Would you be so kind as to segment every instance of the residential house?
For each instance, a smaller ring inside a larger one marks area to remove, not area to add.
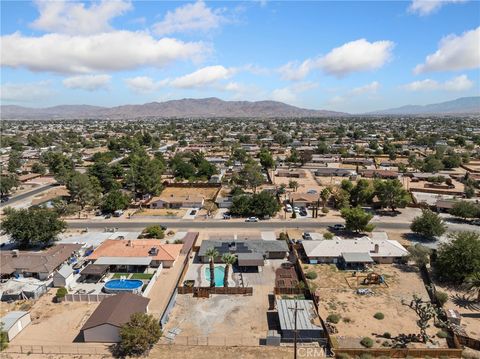
[[[10,342],[14,338],[26,327],[31,323],[31,317],[29,312],[23,311],[12,311],[0,318],[0,322],[2,326],[2,331],[7,334],[7,340]]]
[[[163,195],[152,197],[148,203],[149,207],[154,209],[157,208],[159,209],[164,208],[170,209],[187,208],[201,208],[203,205],[205,200],[203,196],[193,195],[177,195],[171,194],[169,195]]]
[[[81,332],[85,342],[97,342],[114,343],[120,341],[120,329],[125,323],[129,322],[131,315],[135,313],[147,313],[150,299],[131,293],[122,293],[104,299],[81,328]]]
[[[317,206],[320,200],[320,195],[317,193],[298,193],[294,192],[289,195],[289,199],[292,206],[308,208],[307,207]]]

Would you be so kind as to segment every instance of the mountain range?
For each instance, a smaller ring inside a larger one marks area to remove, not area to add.
[[[186,99],[147,103],[140,105],[127,105],[112,107],[105,107],[85,105],[64,105],[45,108],[31,108],[13,105],[4,105],[0,106],[1,119],[121,119],[154,117],[159,118],[204,118],[208,117],[253,118],[267,118],[271,117],[282,118],[321,117],[340,117],[353,115],[347,113],[324,110],[314,110],[301,108],[275,101],[224,101],[217,98],[207,98],[203,99]],[[426,105],[411,105],[390,109],[371,112],[363,115],[425,115],[480,114],[480,96],[478,97],[465,97],[450,101]]]

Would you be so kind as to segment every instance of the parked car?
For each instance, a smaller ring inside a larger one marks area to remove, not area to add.
[[[196,215],[197,211],[198,210],[194,209],[190,212],[190,215]]]
[[[304,232],[302,236],[304,240],[313,240],[313,239],[310,233],[308,232]]]
[[[291,205],[287,203],[285,206],[285,211],[289,213],[292,212],[292,207]]]
[[[346,229],[345,225],[341,224],[334,224],[336,225],[332,225],[328,227],[330,229],[334,231],[342,231]]]
[[[307,216],[308,214],[307,210],[303,207],[301,208],[300,209],[300,215],[303,216]]]
[[[104,218],[106,219],[110,219],[111,218],[111,214],[106,214]]]
[[[95,210],[95,216],[101,216],[102,215],[102,211],[101,210],[97,210],[96,212]]]
[[[299,208],[295,206],[294,208],[293,206],[293,211],[297,214],[301,213],[300,212],[300,209]]]
[[[313,189],[311,189],[306,192],[309,194],[317,194],[317,191]]]
[[[475,219],[477,220],[474,220],[470,223],[473,225],[480,226],[480,219]]]
[[[115,212],[114,210],[113,216],[115,217],[119,217],[123,214],[123,210],[116,210]]]
[[[256,217],[250,217],[246,219],[245,222],[257,222],[260,220]]]
[[[11,198],[7,196],[3,196],[2,198],[1,196],[1,203],[4,203],[9,201],[10,199]]]
[[[224,217],[222,218],[226,220],[231,219],[231,215],[229,214],[224,214],[223,216]]]

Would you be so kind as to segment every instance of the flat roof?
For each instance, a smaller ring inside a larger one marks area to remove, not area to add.
[[[100,258],[96,260],[94,264],[97,265],[143,265],[147,266],[151,263],[152,259],[151,257],[100,257]]]
[[[368,253],[364,252],[344,252],[346,253],[342,253],[342,257],[345,262],[348,263],[360,263],[358,262],[365,263],[372,263],[374,262],[370,255]]]
[[[281,330],[295,330],[295,312],[294,314],[295,302],[297,305],[297,330],[323,330],[321,326],[314,324],[313,321],[318,318],[313,305],[313,301],[309,300],[301,300],[281,299],[277,301],[277,306]]]
[[[102,265],[92,264],[88,264],[80,273],[83,275],[96,275],[100,276],[106,273],[108,269],[108,265]]]

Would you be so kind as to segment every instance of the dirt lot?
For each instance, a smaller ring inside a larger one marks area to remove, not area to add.
[[[428,296],[419,274],[412,267],[389,265],[375,265],[375,272],[384,276],[388,286],[384,284],[367,286],[375,293],[371,295],[356,295],[356,287],[365,288],[360,279],[358,286],[356,280],[352,278],[352,272],[338,271],[334,265],[304,265],[305,271],[314,270],[318,276],[313,282],[317,286],[320,297],[320,314],[325,320],[329,314],[339,314],[342,318],[336,326],[338,330],[336,337],[340,346],[360,347],[359,340],[367,335],[375,339],[375,334],[382,334],[388,332],[395,336],[401,333],[414,334],[419,332],[416,324],[417,316],[413,310],[402,304],[402,300],[410,301],[414,293],[427,300]],[[381,320],[374,319],[374,314],[378,312],[383,313],[385,318]],[[429,331],[430,336],[434,334],[439,330],[432,326]],[[445,340],[439,338],[440,346],[446,346]],[[374,346],[380,346],[384,339],[380,339]]]
[[[163,196],[189,196],[187,195],[194,196],[202,196],[206,199],[212,199],[215,195],[219,188],[213,187],[212,188],[206,187],[194,188],[170,187],[166,187],[161,194]]]
[[[183,217],[186,213],[186,209],[153,209],[145,208],[140,211],[136,212],[134,216],[136,217],[143,216],[168,216]]]
[[[477,298],[475,294],[471,292],[466,292],[458,288],[443,286],[444,285],[435,284],[437,290],[447,293],[450,298],[444,306],[445,309],[455,309],[462,315],[461,325],[469,336],[475,338],[480,338],[480,302],[476,301]]]
[[[165,333],[174,328],[178,328],[182,331],[175,339],[174,343],[182,345],[191,344],[230,345],[250,346],[259,344],[260,338],[265,338],[268,328],[267,314],[268,306],[268,294],[273,291],[275,270],[284,261],[280,260],[270,260],[261,273],[243,273],[244,282],[253,287],[253,296],[231,295],[213,295],[209,298],[194,298],[192,294],[178,295],[176,305],[165,328]]]
[[[53,303],[53,299],[55,290],[51,290],[39,299],[33,306],[31,310],[32,323],[17,336],[13,340],[12,344],[17,345],[31,345],[72,344],[79,333],[81,327],[96,308],[98,303],[90,303],[82,302],[72,303],[68,302],[58,303]]]

